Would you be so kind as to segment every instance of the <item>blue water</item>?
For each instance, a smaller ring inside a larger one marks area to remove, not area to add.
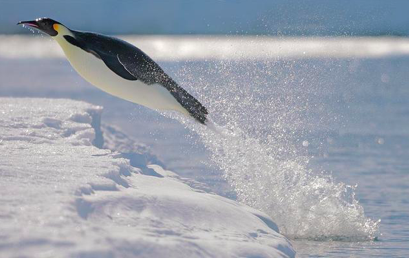
[[[386,1],[382,0],[357,0],[351,1],[347,4],[341,0],[259,0],[255,3],[244,1],[193,1],[187,4],[183,1],[150,1],[124,2],[119,6],[115,0],[100,1],[96,0],[80,1],[57,1],[39,0],[35,1],[16,0],[12,1],[2,1],[2,7],[0,11],[0,33],[21,33],[25,31],[14,25],[19,20],[48,16],[74,28],[82,28],[86,30],[110,34],[222,34],[242,34],[310,36],[324,35],[328,36],[351,35],[409,35],[407,11],[409,6],[407,1],[403,0]],[[115,17],[115,22],[110,21],[107,17]],[[95,11],[89,13],[90,8]]]
[[[187,88],[209,106],[215,120],[228,126],[234,121],[249,136],[262,142],[269,137],[276,137],[278,130],[284,130],[285,134],[274,148],[281,148],[278,159],[300,159],[308,161],[307,166],[314,173],[332,174],[336,181],[356,186],[355,197],[364,208],[366,216],[375,220],[381,219],[379,237],[374,241],[357,241],[353,239],[314,241],[310,239],[292,239],[298,257],[409,257],[409,109],[409,57],[390,57],[379,59],[327,59],[224,62],[169,62],[161,65]],[[206,183],[216,192],[235,199],[236,193],[227,183],[220,168],[210,160],[212,153],[201,144],[199,137],[174,120],[110,96],[88,85],[74,72],[66,61],[57,59],[15,60],[0,59],[0,96],[66,97],[83,100],[104,106],[103,122],[120,126],[125,132],[151,147],[160,157],[168,168],[184,176],[193,178]]]

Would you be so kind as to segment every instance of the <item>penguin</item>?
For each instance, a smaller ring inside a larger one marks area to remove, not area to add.
[[[32,21],[20,21],[17,25],[26,25],[39,30],[49,35],[59,44],[73,68],[87,81],[98,88],[110,94],[128,101],[139,104],[154,110],[172,110],[193,118],[198,122],[204,125],[208,122],[208,111],[199,101],[180,86],[154,61],[140,49],[125,41],[117,38],[96,33],[72,30],[59,22],[49,18],[39,18]]]

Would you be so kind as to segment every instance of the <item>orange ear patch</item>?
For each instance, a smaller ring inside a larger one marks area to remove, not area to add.
[[[58,32],[59,28],[59,25],[57,24],[53,24],[53,26],[54,30]]]

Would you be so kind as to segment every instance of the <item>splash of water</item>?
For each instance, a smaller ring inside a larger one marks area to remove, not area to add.
[[[195,78],[211,78],[210,87],[201,81],[205,85],[202,94],[212,100],[210,107],[220,112],[213,112],[224,126],[215,125],[212,130],[176,116],[187,128],[198,135],[201,141],[211,153],[211,159],[223,172],[223,176],[236,192],[238,201],[265,212],[279,225],[280,231],[289,237],[318,240],[372,240],[378,236],[378,221],[373,221],[365,216],[363,208],[355,198],[355,187],[342,183],[338,183],[327,173],[320,171],[313,171],[307,167],[310,159],[307,155],[300,155],[299,146],[294,144],[294,138],[303,137],[297,128],[306,128],[309,124],[303,120],[310,106],[320,107],[322,99],[319,95],[316,102],[311,101],[318,91],[307,79],[316,76],[321,80],[326,81],[317,75],[320,71],[312,73],[309,64],[302,64],[297,68],[293,62],[288,62],[282,65],[287,72],[280,77],[278,73],[283,70],[274,63],[248,65],[219,63],[213,66],[219,75],[222,70],[222,78],[219,82],[213,70],[204,76],[196,76],[202,72],[190,68],[183,70],[183,77],[188,79],[190,74]],[[324,118],[323,121],[313,121],[310,125],[320,128],[329,120]],[[278,72],[272,74],[272,67]],[[308,74],[301,74],[305,69]],[[305,78],[308,85],[303,84]],[[275,84],[281,87],[271,87]]]
[[[354,187],[341,183],[336,183],[331,176],[320,173],[315,173],[305,166],[309,162],[305,158],[301,159],[284,160],[276,158],[271,151],[272,146],[264,144],[244,132],[238,127],[232,130],[220,127],[215,131],[192,123],[183,119],[185,126],[198,134],[201,140],[211,153],[211,159],[224,173],[224,177],[237,193],[238,201],[265,212],[278,224],[282,233],[294,239],[300,238],[318,240],[335,240],[350,241],[371,240],[377,237],[379,223],[365,217],[363,208],[355,198]]]
[[[22,27],[31,31],[31,33],[35,34],[36,32],[37,34],[36,36],[44,37],[45,35],[46,34],[41,31],[37,29],[35,29],[27,25],[23,24],[22,23]]]

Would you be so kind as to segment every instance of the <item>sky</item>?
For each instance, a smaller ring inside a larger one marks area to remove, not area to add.
[[[409,1],[403,0],[258,0],[251,1],[239,0],[209,0],[205,1],[195,0],[150,0],[123,1],[107,0],[70,1],[54,0],[39,0],[35,1],[21,0],[0,0],[0,34],[29,33],[29,31],[15,25],[20,20],[28,20],[40,17],[49,17],[57,20],[71,28],[82,30],[97,31],[101,33],[113,34],[213,34],[293,36],[373,36],[386,35],[409,36]]]

